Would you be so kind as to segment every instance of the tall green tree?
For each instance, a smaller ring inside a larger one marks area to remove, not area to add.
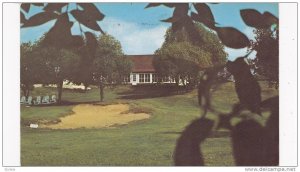
[[[79,69],[80,57],[72,51],[63,49],[58,49],[53,47],[49,48],[39,48],[41,47],[33,49],[30,53],[21,55],[21,83],[37,84],[56,84],[58,93],[58,103],[62,102],[61,101],[62,91],[63,85],[63,81],[67,80],[71,80],[75,75]]]
[[[156,51],[156,55],[157,55],[154,59],[154,65],[159,74],[163,76],[169,76],[174,77],[178,84],[179,79],[189,81],[187,82],[191,84],[195,84],[198,78],[198,74],[201,70],[218,65],[221,65],[225,63],[227,55],[224,50],[224,45],[221,44],[219,39],[215,33],[201,24],[197,23],[196,26],[201,39],[197,41],[191,39],[186,29],[184,28],[175,32],[170,27],[167,31],[165,37],[165,41],[160,49]]]
[[[65,49],[70,50],[76,53],[80,54],[82,62],[80,66],[83,70],[79,73],[76,74],[77,78],[73,78],[75,83],[84,83],[86,86],[90,84],[92,80],[90,77],[91,76],[90,69],[91,63],[95,54],[95,50],[97,46],[96,38],[94,33],[104,33],[98,23],[104,19],[105,15],[96,7],[94,3],[21,3],[20,17],[21,29],[24,28],[38,26],[53,20],[56,20],[54,26],[50,28],[47,32],[43,37],[43,41],[41,41],[40,46],[45,48],[54,47],[58,49]],[[80,35],[72,35],[71,29],[75,22],[79,24],[80,31]],[[33,15],[29,15],[33,9],[39,9],[38,12]],[[83,30],[83,26],[84,26],[94,31],[92,32]]]
[[[85,92],[86,91],[88,86],[94,83],[93,78],[93,72],[91,67],[93,64],[94,56],[90,56],[86,47],[82,47],[82,48],[76,51],[76,53],[80,56],[80,60],[79,69],[72,79],[72,83],[79,85],[83,84],[85,88]]]
[[[80,47],[79,49],[71,48],[67,49],[63,48],[59,48],[51,46],[45,46],[45,39],[48,33],[45,33],[44,35],[33,43],[23,43],[20,48],[21,50],[21,87],[23,92],[27,89],[27,94],[23,93],[28,96],[29,92],[27,88],[34,89],[33,88],[33,84],[56,84],[57,86],[58,103],[60,103],[63,89],[63,81],[74,81],[77,77],[80,71],[83,71],[79,68],[81,63],[80,53],[84,47]]]
[[[164,77],[170,76],[175,79],[176,83],[179,84],[179,81],[187,81],[192,84],[197,77],[199,70],[212,66],[213,64],[211,60],[211,54],[198,47],[193,45],[186,41],[182,42],[176,42],[165,45],[160,49],[156,53],[154,60],[154,65],[160,75]]]
[[[28,97],[30,93],[30,91],[34,89],[33,85],[38,82],[39,78],[39,76],[38,74],[40,70],[43,70],[43,68],[39,68],[39,64],[41,64],[41,59],[36,59],[36,58],[32,56],[33,50],[35,47],[35,45],[30,42],[28,43],[22,43],[20,47],[20,72],[20,77],[21,89],[23,93],[24,96]]]
[[[206,27],[202,24],[197,22],[194,23],[199,38],[198,40],[194,40],[189,34],[188,30],[184,28],[181,29],[177,31],[175,31],[170,28],[167,31],[165,35],[165,41],[162,46],[172,43],[177,42],[183,42],[185,41],[189,42],[195,46],[197,46],[202,49],[212,54],[211,59],[211,60],[214,65],[220,64],[224,64],[226,61],[227,54],[224,50],[224,45],[221,43],[219,38],[216,33],[212,30]]]
[[[98,46],[96,50],[95,57],[93,61],[92,69],[93,77],[94,81],[99,85],[100,98],[100,102],[104,100],[104,87],[107,85],[113,85],[122,83],[124,81],[124,77],[128,76],[131,70],[131,63],[129,59],[124,55],[120,42],[113,37],[107,34],[100,36],[98,40]]]
[[[266,76],[269,80],[271,82],[275,82],[276,84],[276,88],[278,88],[279,76],[279,41],[278,28],[279,27],[275,26],[274,27],[257,29],[254,31],[255,35],[256,35],[251,47],[250,48],[251,50],[255,50],[257,52],[256,57],[254,60],[256,68],[255,68],[257,73],[261,75]]]

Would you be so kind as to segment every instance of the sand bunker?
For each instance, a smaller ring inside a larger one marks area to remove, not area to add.
[[[44,128],[59,129],[63,129],[86,128],[98,128],[111,127],[115,125],[122,125],[127,124],[132,121],[140,120],[149,118],[151,115],[144,113],[133,113],[129,112],[129,105],[125,104],[118,104],[102,106],[98,105],[82,104],[83,105],[78,105],[73,108],[73,114],[71,115],[60,118],[61,122],[54,124],[40,126]]]

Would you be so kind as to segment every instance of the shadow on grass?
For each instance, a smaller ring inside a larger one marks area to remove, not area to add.
[[[184,94],[192,90],[191,89],[187,90],[186,91],[185,87],[179,87],[175,85],[168,84],[164,84],[162,85],[142,85],[132,86],[132,88],[130,90],[121,92],[118,93],[120,99],[144,99],[148,98],[165,97],[175,95],[179,95]]]

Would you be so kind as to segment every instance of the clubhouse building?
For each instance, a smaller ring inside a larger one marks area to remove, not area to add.
[[[149,84],[162,83],[176,83],[174,78],[168,77],[164,77],[162,78],[158,76],[153,65],[153,60],[155,55],[127,55],[127,57],[129,57],[133,64],[132,71],[129,77],[125,79],[127,81],[124,81],[133,85]]]

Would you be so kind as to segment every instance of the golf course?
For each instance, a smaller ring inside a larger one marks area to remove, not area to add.
[[[64,89],[63,92],[61,105],[49,105],[29,106],[21,105],[21,166],[28,166],[170,166],[174,165],[173,156],[177,139],[188,124],[201,116],[202,109],[198,106],[196,89],[188,92],[179,92],[158,88],[154,86],[148,87],[123,85],[115,88],[105,88],[104,102],[99,102],[99,89],[93,85],[90,90],[85,91],[79,90]],[[233,158],[231,140],[229,131],[221,128],[213,132],[200,146],[204,157],[205,165],[210,166],[235,166]],[[238,102],[233,82],[227,82],[212,92],[212,105],[218,112],[229,113],[233,105]],[[262,100],[278,95],[278,90],[269,87],[266,81],[259,81],[262,91]],[[44,87],[38,87],[31,92],[32,96],[56,94],[56,88]],[[216,119],[216,114],[209,112],[205,118]],[[268,118],[268,114],[264,114],[259,119],[263,123]],[[39,128],[29,128],[30,124],[38,124]]]

